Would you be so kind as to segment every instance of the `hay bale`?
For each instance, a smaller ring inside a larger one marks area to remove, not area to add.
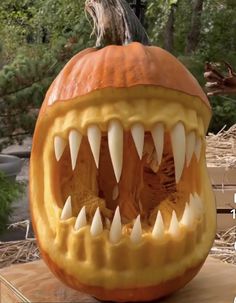
[[[206,158],[208,167],[222,167],[231,168],[235,167],[236,169],[236,124],[235,124],[227,130],[224,130],[225,126],[216,134],[209,133],[206,138]]]

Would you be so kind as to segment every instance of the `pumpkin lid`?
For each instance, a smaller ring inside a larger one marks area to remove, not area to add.
[[[152,46],[146,46],[137,42],[133,42],[125,46],[111,45],[98,50],[94,48],[87,49],[77,54],[70,60],[59,74],[52,84],[46,96],[45,102],[50,105],[59,100],[70,100],[90,93],[94,91],[112,87],[113,88],[127,88],[139,85],[144,86],[156,86],[182,92],[188,95],[197,96],[210,108],[210,105],[206,95],[192,74],[172,55],[166,51],[158,47]]]
[[[191,96],[195,96],[200,98],[209,109],[211,107],[205,94],[196,80],[192,75],[176,58],[166,51],[158,47],[151,46],[147,35],[140,22],[130,7],[128,3],[124,0],[115,1],[111,0],[87,0],[85,4],[85,8],[93,20],[94,26],[93,33],[95,33],[97,38],[96,43],[96,48],[87,49],[74,56],[67,64],[54,81],[47,94],[44,106],[51,105],[56,101],[63,100],[69,100],[86,95],[94,91],[109,88],[128,88],[136,86],[151,86],[160,87],[181,92]]]

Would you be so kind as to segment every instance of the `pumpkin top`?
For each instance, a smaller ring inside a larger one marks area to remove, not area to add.
[[[137,41],[124,46],[111,45],[98,50],[94,48],[87,49],[77,54],[70,60],[59,74],[52,84],[46,96],[45,104],[50,105],[59,100],[70,100],[90,93],[94,91],[111,87],[114,88],[127,88],[139,85],[144,86],[154,86],[182,92],[188,95],[197,96],[210,108],[209,102],[205,94],[196,80],[192,75],[176,58],[166,51],[158,47],[152,46],[145,46]]]

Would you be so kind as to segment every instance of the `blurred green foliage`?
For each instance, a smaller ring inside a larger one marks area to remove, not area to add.
[[[25,187],[24,184],[21,184],[16,181],[8,179],[0,170],[0,233],[5,230],[6,226],[9,222],[9,220],[13,210],[12,205],[13,202],[17,200],[24,191]]]
[[[84,12],[84,0],[1,0],[0,9],[0,125],[0,148],[17,140],[19,143],[26,136],[33,133],[37,113],[48,87],[59,71],[74,54],[83,49],[94,45],[94,38],[90,36],[92,28]],[[236,1],[230,0],[204,0],[201,21],[200,41],[195,51],[190,55],[185,55],[186,40],[190,29],[193,10],[192,5],[193,0],[148,0],[145,18],[145,24],[152,43],[163,47],[163,36],[172,5],[176,5],[173,35],[174,41],[173,54],[179,58],[195,76],[203,87],[204,85],[203,73],[205,61],[220,61],[225,60],[229,62],[236,68]],[[226,123],[228,127],[236,122],[236,96],[220,97],[211,97],[214,114],[210,130],[216,132]]]
[[[183,64],[189,69],[198,80],[203,88],[205,81],[203,75],[205,62],[217,62],[222,63],[223,59],[228,62],[236,69],[236,1],[232,0],[204,0],[203,5],[203,9],[201,19],[201,26],[200,41],[196,50],[190,57],[185,54],[186,40],[190,26],[192,10],[192,1],[186,0],[174,1],[177,6],[175,17],[174,30],[174,45],[173,54],[178,57]],[[169,14],[171,3],[168,1],[153,0],[148,2],[146,16],[148,23],[148,32],[153,44],[163,47],[163,33]],[[226,124],[228,129],[231,125],[236,123],[236,96],[219,96],[210,98],[213,111],[213,115],[209,130],[216,133]]]

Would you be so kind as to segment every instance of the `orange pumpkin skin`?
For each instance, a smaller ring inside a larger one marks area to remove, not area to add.
[[[95,297],[100,300],[106,301],[123,302],[143,302],[148,301],[157,300],[166,296],[172,293],[185,286],[188,282],[192,280],[199,271],[203,265],[205,260],[199,264],[199,265],[189,269],[182,275],[171,280],[154,286],[139,288],[118,289],[110,290],[100,287],[85,285],[81,284],[78,280],[75,280],[72,276],[68,276],[66,272],[53,262],[52,261],[47,254],[42,251],[42,256],[54,275],[60,280],[64,282],[68,286],[74,289],[91,295]]]
[[[205,219],[196,227],[196,231],[183,232],[189,239],[198,237],[198,232],[205,228],[205,240],[201,242],[200,255],[196,256],[192,250],[191,255],[193,260],[191,266],[182,267],[180,275],[173,270],[170,276],[166,276],[164,282],[152,282],[148,285],[140,286],[141,282],[136,285],[132,279],[127,287],[110,286],[107,279],[108,287],[99,284],[99,277],[95,282],[89,277],[86,282],[81,280],[81,276],[74,274],[71,264],[67,265],[62,258],[66,248],[59,245],[54,253],[53,248],[54,242],[63,242],[58,234],[59,223],[49,222],[50,215],[55,211],[58,218],[62,207],[55,206],[47,213],[39,203],[46,204],[44,185],[40,188],[37,184],[45,184],[44,173],[39,170],[47,165],[42,156],[45,143],[51,158],[52,153],[47,146],[44,136],[48,129],[52,129],[53,121],[60,118],[61,131],[64,137],[68,135],[67,129],[78,128],[83,135],[91,123],[100,123],[101,129],[105,132],[109,119],[119,119],[124,127],[125,131],[129,130],[131,125],[137,120],[142,122],[145,127],[145,131],[150,131],[156,118],[165,104],[166,109],[162,116],[168,133],[178,121],[183,107],[190,111],[183,117],[181,116],[187,132],[195,131],[202,139],[207,129],[211,115],[211,110],[208,99],[195,79],[179,61],[163,49],[151,46],[144,46],[136,41],[126,46],[117,46],[111,45],[99,50],[93,49],[87,49],[74,56],[63,69],[54,81],[48,91],[40,112],[34,134],[31,160],[30,193],[32,219],[35,233],[41,250],[42,256],[51,270],[59,279],[72,288],[85,292],[102,300],[110,300],[119,302],[136,301],[146,301],[160,298],[172,293],[182,287],[194,277],[202,266],[214,239],[215,229],[214,198],[210,191],[204,192],[204,197],[207,201],[206,210],[209,219]],[[122,100],[124,108],[123,112],[135,118],[129,119],[119,116],[113,109],[106,109],[107,104],[112,107],[116,100]],[[135,104],[137,98],[137,107],[141,104],[152,100],[152,108],[145,117],[143,112],[135,112]],[[70,122],[63,124],[63,115],[71,110],[78,114],[78,122],[73,114]],[[180,239],[172,244],[168,237],[169,249],[177,252],[182,249]],[[58,188],[56,181],[50,180],[51,186],[55,192],[51,198],[54,201],[63,199],[56,192]],[[199,179],[194,184],[194,191],[200,194],[202,187],[206,190]],[[205,170],[204,152],[201,152],[200,170]],[[209,186],[208,174],[204,172],[202,176],[202,182]],[[92,114],[90,108],[97,108],[101,109],[100,117],[95,110]],[[50,232],[45,228],[41,229],[42,223],[50,225]],[[63,227],[64,234],[69,233],[69,224]],[[172,110],[173,101],[178,104],[177,110]],[[182,184],[188,180],[189,169]],[[55,164],[51,163],[56,179]],[[193,158],[192,165],[196,166],[197,161]],[[59,133],[59,126],[55,130],[55,134]],[[150,121],[146,118],[150,116]],[[99,271],[95,275],[99,275]]]
[[[142,43],[134,42],[124,46],[120,46],[112,45],[98,50],[94,48],[87,49],[74,56],[66,65],[54,81],[49,89],[43,104],[43,109],[56,101],[70,100],[90,93],[94,91],[112,87],[113,88],[127,88],[139,85],[152,86],[157,86],[182,92],[188,95],[199,97],[210,110],[210,104],[205,94],[196,80],[188,70],[172,55],[159,47],[142,45]]]

